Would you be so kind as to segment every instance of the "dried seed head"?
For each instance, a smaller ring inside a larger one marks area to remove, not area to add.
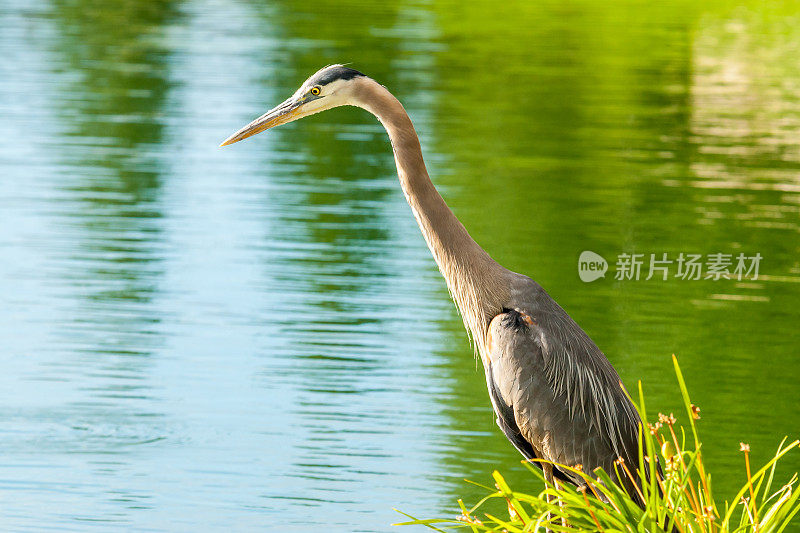
[[[717,515],[714,512],[714,506],[712,505],[706,505],[708,506],[703,507],[703,514],[705,514],[706,518],[709,522],[713,522],[716,517],[717,519]]]
[[[669,471],[676,472],[679,470],[679,460],[677,455],[673,455],[667,459],[667,462],[666,467]]]
[[[740,442],[740,451],[743,452],[750,452],[750,445],[743,442]]]
[[[701,418],[700,415],[700,409],[697,405],[691,404],[691,406],[692,416],[694,420],[698,420]]]
[[[574,466],[574,469],[580,472],[584,471],[583,470],[583,465],[579,463]]]
[[[674,413],[670,413],[668,416],[662,413],[659,413],[658,418],[659,418],[659,422],[664,424],[673,425],[677,422],[677,420],[673,414]]]
[[[482,525],[482,522],[476,517],[474,517],[468,514],[463,514],[455,518],[458,519],[456,520],[463,522],[469,523],[477,525]]]
[[[462,514],[456,517],[456,520],[464,522],[470,522],[472,521],[472,517],[468,514],[462,512]]]

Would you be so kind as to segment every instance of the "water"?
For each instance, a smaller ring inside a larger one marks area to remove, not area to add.
[[[218,151],[224,137],[290,94],[306,76],[327,63],[348,61],[387,85],[405,103],[421,135],[431,176],[476,239],[502,264],[536,278],[596,340],[630,387],[643,380],[652,411],[680,409],[669,356],[678,353],[694,400],[701,408],[706,449],[719,493],[730,495],[742,477],[738,441],[750,442],[757,461],[766,458],[784,435],[798,436],[800,229],[800,12],[790,4],[697,5],[691,2],[400,3],[392,5],[340,2],[110,2],[8,1],[0,9],[0,290],[0,530],[298,530],[383,531],[402,518],[392,506],[419,516],[453,515],[457,496],[473,502],[483,493],[462,479],[485,482],[497,467],[519,487],[531,482],[493,421],[478,362],[396,182],[389,144],[377,121],[358,109],[338,109]],[[758,281],[613,280],[618,253],[761,253]],[[587,285],[577,278],[577,256],[594,250],[612,263],[606,278]],[[786,469],[800,469],[796,454]]]

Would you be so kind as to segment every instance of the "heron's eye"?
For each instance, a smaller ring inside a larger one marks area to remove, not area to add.
[[[321,90],[319,87],[315,86],[316,87],[312,87],[311,91],[310,91],[312,95],[316,96],[320,95],[321,91]]]

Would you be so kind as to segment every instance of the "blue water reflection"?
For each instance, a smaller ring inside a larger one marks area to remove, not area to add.
[[[640,7],[647,17],[632,17],[629,2],[528,5],[513,1],[497,19],[496,5],[405,2],[397,5],[185,2],[112,2],[99,9],[89,2],[38,1],[0,5],[0,151],[0,451],[0,527],[4,530],[298,530],[380,531],[399,518],[393,506],[420,516],[451,515],[456,497],[476,500],[483,492],[461,480],[483,481],[497,467],[518,484],[529,483],[515,453],[494,426],[479,364],[396,182],[389,144],[378,122],[360,110],[335,110],[221,151],[215,147],[225,136],[295,90],[295,85],[324,63],[351,60],[391,88],[406,105],[421,135],[432,176],[471,232],[501,263],[539,279],[604,349],[629,385],[643,379],[655,411],[678,408],[669,355],[678,353],[703,415],[710,464],[719,469],[718,490],[729,491],[738,479],[738,441],[749,441],[758,459],[800,425],[793,399],[797,388],[800,168],[796,13],[688,7],[683,1]],[[760,280],[751,282],[580,282],[574,265],[582,249],[601,253],[760,252],[764,257]]]

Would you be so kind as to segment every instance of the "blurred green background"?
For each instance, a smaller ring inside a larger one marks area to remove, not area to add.
[[[670,359],[676,353],[702,416],[701,429],[717,494],[729,498],[743,475],[739,441],[750,443],[756,462],[769,457],[783,435],[798,436],[800,249],[800,8],[793,2],[588,1],[426,2],[291,2],[8,0],[0,6],[0,252],[0,521],[2,530],[298,530],[384,531],[401,518],[392,507],[420,516],[453,515],[457,496],[474,503],[483,493],[462,479],[486,483],[496,467],[520,490],[532,481],[494,423],[482,370],[396,181],[390,145],[380,125],[364,111],[343,107],[221,150],[216,147],[226,136],[286,97],[311,73],[329,63],[348,62],[387,86],[406,106],[420,134],[430,173],[448,203],[480,244],[502,264],[539,281],[605,351],[631,390],[642,379],[651,411],[682,413]],[[762,254],[758,280],[580,281],[576,261],[583,250],[595,251],[613,263],[620,253]],[[785,469],[800,470],[797,454]]]

